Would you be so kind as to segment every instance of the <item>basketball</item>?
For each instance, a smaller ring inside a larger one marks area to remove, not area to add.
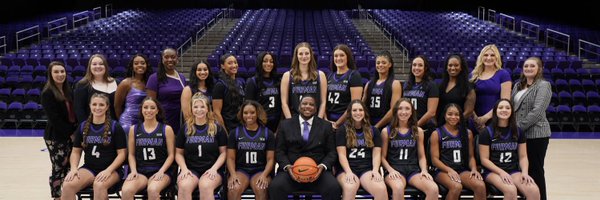
[[[300,157],[295,161],[293,166],[291,167],[292,173],[296,176],[298,181],[301,183],[305,183],[312,182],[316,176],[319,170],[316,163],[312,158],[308,157]]]

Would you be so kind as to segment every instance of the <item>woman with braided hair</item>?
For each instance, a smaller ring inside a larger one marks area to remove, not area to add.
[[[126,158],[126,141],[124,131],[118,122],[111,119],[109,109],[109,98],[106,94],[96,93],[91,96],[89,103],[90,113],[88,118],[80,124],[76,131],[72,152],[70,158],[71,171],[67,175],[64,180],[63,187],[63,193],[61,197],[63,200],[74,199],[77,192],[85,188],[93,185],[94,195],[94,199],[108,199],[108,189],[121,180],[123,176],[123,172],[121,167]],[[82,151],[85,152],[84,157],[84,165],[78,168]]]

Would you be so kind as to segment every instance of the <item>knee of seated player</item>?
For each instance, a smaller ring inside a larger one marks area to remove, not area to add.
[[[189,179],[185,179],[183,180],[182,180],[177,183],[178,187],[178,192],[183,193],[192,193],[197,187],[195,183],[191,180]]]
[[[439,193],[439,189],[437,185],[432,181],[430,181],[426,183],[428,184],[424,184],[425,186],[423,192],[427,194],[428,195],[438,195]]]
[[[148,194],[157,194],[161,192],[164,188],[165,187],[163,187],[159,184],[150,184],[147,186],[147,190]]]
[[[518,192],[517,188],[513,185],[504,184],[501,186],[496,186],[502,193],[505,197],[516,197],[518,193]]]
[[[447,189],[450,191],[458,191],[460,192],[463,188],[462,184],[457,182],[452,181],[449,185],[446,185]]]
[[[356,192],[359,189],[360,185],[359,183],[350,183],[343,181],[340,185],[343,191],[352,191]]]
[[[200,180],[199,183],[199,189],[202,191],[211,191],[215,189],[218,185],[219,184],[215,181],[217,180],[211,180],[208,179],[204,180]]]
[[[392,180],[388,178],[385,178],[386,185],[392,189],[392,191],[396,192],[401,191],[399,192],[404,192],[406,186],[407,185],[399,180]]]
[[[129,197],[135,195],[136,191],[135,192],[135,187],[132,181],[132,183],[125,182],[127,183],[125,185],[124,183],[121,189],[122,193],[123,193],[122,196],[127,197]]]
[[[94,181],[93,184],[93,188],[95,191],[98,190],[107,190],[112,186],[109,180],[107,180],[102,182],[98,181]]]

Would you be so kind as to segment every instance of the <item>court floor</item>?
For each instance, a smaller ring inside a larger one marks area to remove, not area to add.
[[[551,139],[546,160],[546,174],[549,199],[594,199],[600,196],[600,158],[600,140],[596,139]],[[0,137],[0,200],[7,200],[22,199],[33,200],[50,199],[48,177],[51,168],[48,153],[45,149],[45,145],[41,137]]]

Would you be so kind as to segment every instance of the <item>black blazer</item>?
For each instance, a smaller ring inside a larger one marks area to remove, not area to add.
[[[50,90],[44,90],[41,95],[41,103],[48,120],[44,133],[44,140],[53,140],[64,141],[68,140],[75,130],[76,128],[76,123],[69,122],[68,115],[68,111],[66,105],[64,101],[58,101]]]
[[[301,135],[301,129],[298,115],[294,115],[293,117],[282,121],[277,136],[276,159],[279,164],[280,170],[288,164],[292,164],[300,157],[307,156],[312,158],[319,164],[324,164],[328,170],[332,170],[332,166],[337,160],[337,153],[335,147],[334,134],[330,123],[320,118],[315,115],[310,131],[309,139],[308,143],[304,141]]]

